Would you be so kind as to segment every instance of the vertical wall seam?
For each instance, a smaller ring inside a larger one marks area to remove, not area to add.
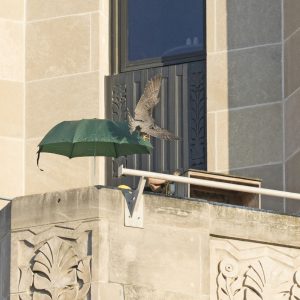
[[[98,43],[99,48],[98,57],[98,107],[98,118],[105,118],[106,114],[107,114],[106,110],[105,87],[105,76],[110,74],[111,66],[110,48],[111,20],[112,6],[112,1],[106,0],[102,0],[101,8],[99,5],[99,10],[98,15],[99,19],[98,24],[98,34],[99,38]],[[106,175],[107,163],[104,157],[99,158],[97,163],[98,169],[97,171],[98,181],[99,184],[106,184]],[[107,66],[107,60],[110,63]],[[99,165],[103,165],[102,169]]]
[[[89,54],[90,58],[89,56],[89,70],[91,73],[92,69],[92,13],[90,13],[90,19],[89,21],[90,25],[89,23],[90,30],[89,45],[90,49]]]
[[[24,42],[23,48],[24,46],[23,52],[24,50],[23,57],[23,73],[24,71],[23,78],[23,128],[23,157],[22,162],[23,160],[22,181],[22,194],[25,195],[26,191],[26,39],[27,23],[26,25],[27,17],[27,0],[24,0],[23,23],[23,44]]]
[[[217,0],[214,0],[214,44],[213,51],[216,52],[217,48],[216,43],[217,45]]]
[[[283,190],[286,191],[286,177],[285,154],[286,156],[285,149],[286,144],[285,135],[285,84],[285,55],[284,30],[285,26],[284,25],[284,0],[281,0],[281,32],[282,52],[282,71],[281,69],[282,75],[282,147],[282,158],[283,164],[282,168],[283,176]],[[283,199],[283,207],[285,213],[286,211],[286,199]]]
[[[214,125],[215,129],[214,127],[215,143],[215,153],[214,157],[215,165],[215,171],[218,171],[219,167],[218,169],[218,126],[217,128],[218,122],[217,123],[218,119],[218,113],[215,113],[215,123]]]
[[[91,157],[88,159],[89,171],[89,185],[96,185],[98,180],[97,171],[96,172],[98,162],[96,157]],[[92,72],[92,12],[90,12],[89,15],[89,73]],[[98,77],[98,89],[100,89],[99,76]],[[98,106],[99,106],[99,95],[99,91],[98,94]],[[99,8],[99,16],[100,14],[100,6]],[[99,116],[99,112],[98,112],[98,117]],[[99,111],[99,107],[98,110]]]

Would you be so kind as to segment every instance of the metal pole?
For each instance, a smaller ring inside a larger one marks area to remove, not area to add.
[[[208,187],[220,189],[237,191],[242,192],[258,194],[267,195],[277,197],[283,197],[298,200],[300,200],[300,194],[269,189],[253,187],[242,185],[226,183],[214,181],[199,179],[184,177],[182,176],[170,175],[159,173],[145,171],[123,168],[123,166],[119,166],[119,176],[124,175],[137,176],[149,178],[149,177],[153,178],[162,179],[175,182],[182,183],[191,184]]]

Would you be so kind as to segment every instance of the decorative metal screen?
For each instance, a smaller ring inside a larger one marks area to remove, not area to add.
[[[108,116],[115,120],[127,120],[126,107],[133,113],[135,107],[141,95],[148,80],[158,73],[163,75],[160,96],[160,102],[154,109],[153,115],[158,125],[169,130],[182,138],[180,141],[167,141],[151,138],[151,142],[153,146],[153,152],[149,155],[134,155],[118,160],[117,163],[126,163],[128,168],[131,168],[166,173],[170,173],[177,169],[185,170],[189,168],[206,170],[206,106],[205,83],[205,61],[198,61],[189,63],[127,72],[107,77],[106,84],[106,99]],[[114,184],[118,184],[122,181],[115,179],[111,180],[113,174],[112,169],[112,164],[108,162],[108,183]],[[131,179],[123,179],[122,182],[132,184]]]

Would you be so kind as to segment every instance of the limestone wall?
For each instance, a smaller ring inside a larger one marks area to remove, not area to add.
[[[65,120],[73,120],[85,118],[101,118],[105,117],[104,104],[104,77],[109,71],[109,0],[48,0],[44,1],[36,0],[1,0],[0,5],[0,163],[1,167],[0,178],[0,197],[14,197],[28,194],[87,186],[95,181],[103,183],[104,177],[104,168],[99,169],[95,177],[93,173],[92,159],[86,158],[79,158],[71,161],[68,158],[45,154],[41,156],[40,165],[46,172],[40,172],[36,165],[36,158],[37,146],[46,133],[56,124]]]
[[[206,0],[207,8],[207,105],[208,171],[227,172],[243,176],[259,178],[263,179],[263,186],[274,189],[284,189],[283,128],[283,47],[282,26],[283,2],[298,2],[296,1],[266,0],[262,1],[234,0],[214,1]],[[263,196],[262,208],[284,211],[284,201]],[[295,17],[299,11],[294,10]]]
[[[24,140],[24,130],[23,132],[25,106],[24,105],[24,96],[25,92],[24,85],[24,76],[25,68],[24,64],[25,42],[24,4],[23,0],[4,0],[0,2],[0,164],[1,168],[0,177],[0,196],[5,197],[10,197],[23,194],[24,188],[22,183],[24,182],[23,154]]]
[[[58,295],[65,295],[63,299],[122,300],[150,299],[159,300],[252,299],[291,299],[299,293],[300,243],[300,218],[233,207],[216,205],[204,202],[145,195],[144,228],[124,227],[124,203],[123,194],[119,191],[106,188],[91,188],[80,189],[18,198],[1,211],[0,221],[7,225],[0,228],[6,232],[11,232],[4,244],[0,242],[1,250],[0,274],[5,274],[8,281],[9,273],[6,266],[7,260],[3,262],[3,245],[11,246],[10,286],[11,300],[39,299],[59,299]]]
[[[300,66],[299,61],[300,57],[300,53],[299,49],[300,45],[300,36],[299,32],[300,24],[300,17],[299,15],[300,5],[299,1],[288,0],[284,0],[284,60],[285,66],[284,70],[285,74],[284,86],[285,104],[285,163],[286,161],[285,169],[287,190],[295,192],[300,192],[299,180],[297,176],[300,163],[300,141],[299,134],[300,124],[299,120],[300,102],[300,82],[299,78],[300,72]],[[287,199],[287,211],[294,212],[300,212],[300,207],[299,203]]]

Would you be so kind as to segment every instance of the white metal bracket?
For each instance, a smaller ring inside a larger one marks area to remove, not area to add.
[[[145,186],[146,180],[144,177],[141,177],[138,185],[137,189],[132,191],[130,190],[125,190],[123,191],[125,202],[126,202],[124,206],[125,212],[124,216],[125,220],[125,226],[143,228],[144,210],[144,206],[143,191]]]
[[[123,190],[124,199],[125,203],[124,208],[124,225],[130,227],[143,228],[144,220],[144,204],[143,193],[146,182],[146,179],[142,176],[140,178],[138,186],[136,190]],[[122,166],[121,165],[118,172],[120,177],[122,174]]]

